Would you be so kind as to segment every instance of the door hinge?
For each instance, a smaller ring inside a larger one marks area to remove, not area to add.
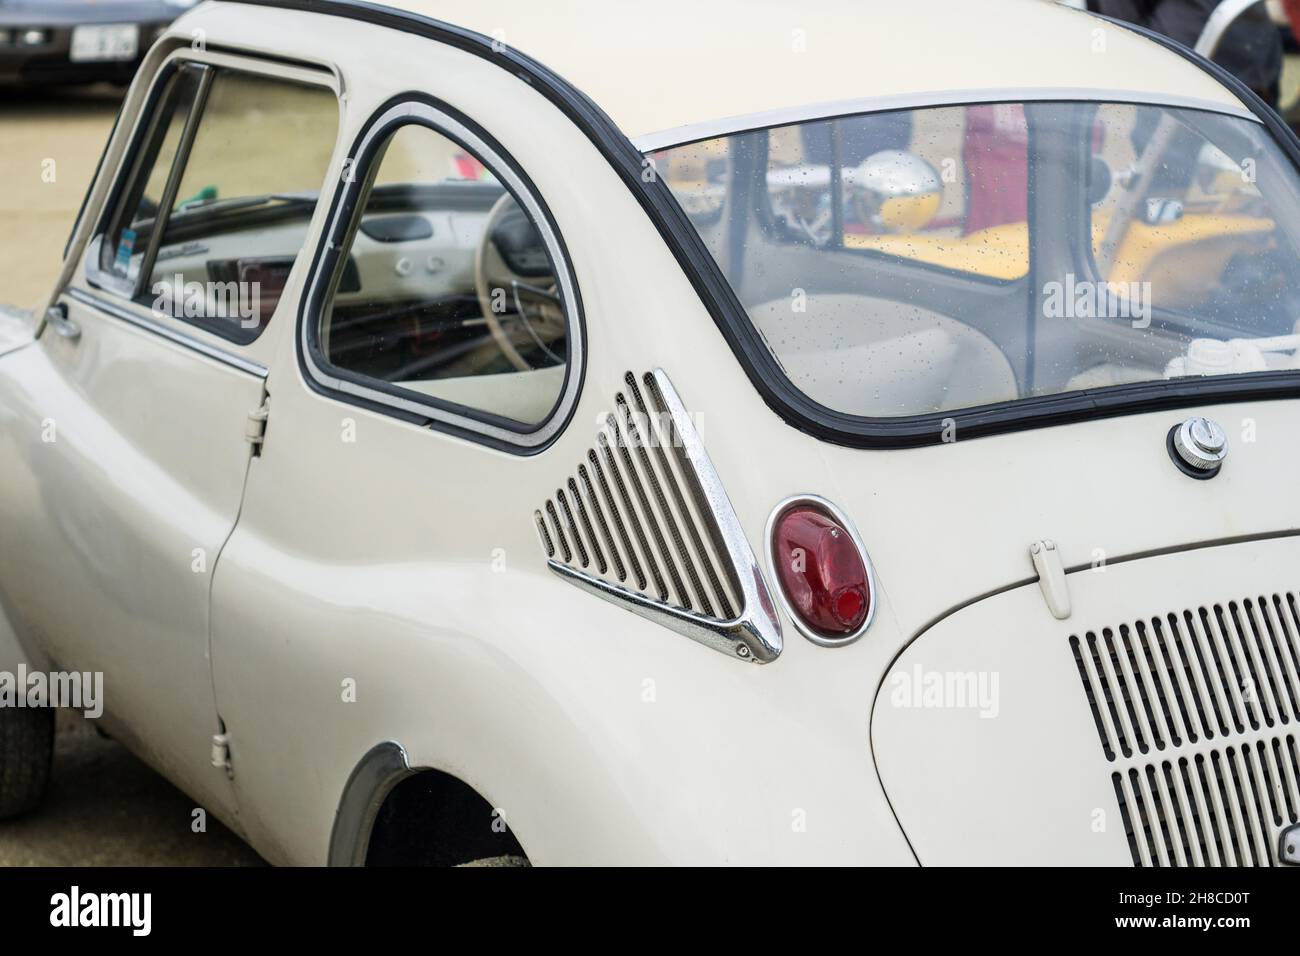
[[[253,456],[259,455],[264,442],[267,424],[269,417],[269,395],[265,395],[261,404],[257,409],[249,412],[247,421],[245,437],[251,446]]]
[[[1069,618],[1072,612],[1070,595],[1063,564],[1056,544],[1050,539],[1043,539],[1032,543],[1029,549],[1031,559],[1038,577],[1039,585],[1048,608],[1054,617],[1061,620]]]
[[[229,742],[229,734],[224,732],[215,734],[212,739],[212,745],[211,760],[213,767],[224,771],[228,778],[234,778]]]

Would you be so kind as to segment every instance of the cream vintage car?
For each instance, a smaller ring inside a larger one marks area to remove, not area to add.
[[[461,863],[503,856],[544,864],[1276,864],[1296,861],[1300,810],[1300,148],[1276,116],[1221,70],[1157,38],[1041,0],[818,5],[429,2],[410,13],[358,2],[208,2],[185,14],[150,52],[128,96],[44,311],[0,323],[0,670],[103,675],[103,727],[278,864]],[[11,815],[37,803],[49,768],[50,711],[0,707],[0,808]]]

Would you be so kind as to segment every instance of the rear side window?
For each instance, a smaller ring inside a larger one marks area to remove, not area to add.
[[[302,249],[335,144],[339,111],[334,93],[326,88],[224,68],[187,63],[169,79],[157,112],[139,148],[129,184],[100,246],[98,266],[103,283],[163,316],[186,321],[241,345],[255,340],[273,315],[290,271]]]
[[[335,286],[313,329],[316,355],[327,372],[351,383],[426,406],[454,407],[516,433],[548,420],[564,393],[570,365],[570,308],[561,282],[554,237],[547,239],[540,209],[518,183],[508,184],[503,163],[424,124],[399,125],[380,146],[334,277]]]

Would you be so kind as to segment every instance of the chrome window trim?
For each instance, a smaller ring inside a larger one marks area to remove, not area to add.
[[[218,362],[263,379],[268,377],[268,368],[258,363],[214,346],[138,314],[125,306],[105,299],[79,288],[73,287],[67,289],[64,294],[82,304],[109,316],[154,334],[174,344],[181,346]]]
[[[404,125],[421,125],[454,139],[471,149],[498,180],[509,189],[526,210],[541,235],[555,267],[568,329],[568,354],[564,388],[548,416],[533,429],[517,430],[497,426],[476,416],[458,413],[448,404],[408,399],[334,376],[316,362],[309,335],[310,324],[319,322],[333,276],[315,268],[304,296],[298,343],[304,369],[318,387],[384,407],[388,407],[527,451],[545,446],[563,429],[576,402],[585,369],[584,331],[570,262],[537,197],[503,157],[457,119],[427,103],[415,99],[398,102],[373,119],[364,136],[349,153],[349,162],[360,156],[371,156],[377,140],[386,139]],[[354,170],[336,198],[323,240],[330,244],[349,228],[353,202],[367,188],[375,158],[367,169]]]
[[[1121,89],[1057,88],[1002,88],[921,92],[852,99],[776,109],[689,124],[632,138],[635,147],[644,154],[723,136],[829,118],[895,110],[998,103],[1051,102],[1104,102],[1199,110],[1224,114],[1257,123],[1262,122],[1244,106],[1235,106],[1191,96],[1152,95],[1148,92]]]
[[[774,579],[773,587],[785,612],[800,633],[815,645],[830,648],[851,644],[867,631],[874,619],[880,596],[874,569],[868,552],[852,520],[841,509],[825,498],[809,492],[786,497],[774,507],[766,523],[764,531],[764,544],[769,570]],[[782,585],[775,558],[773,533],[777,519],[790,508],[806,504],[825,511],[847,530],[864,563],[870,595],[870,602],[867,615],[861,626],[851,634],[840,637],[828,637],[811,629],[794,610]]]

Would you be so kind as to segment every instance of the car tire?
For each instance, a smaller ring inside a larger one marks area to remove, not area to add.
[[[11,818],[32,810],[41,802],[48,785],[52,762],[55,731],[55,710],[44,707],[30,708],[0,707],[0,820]]]

